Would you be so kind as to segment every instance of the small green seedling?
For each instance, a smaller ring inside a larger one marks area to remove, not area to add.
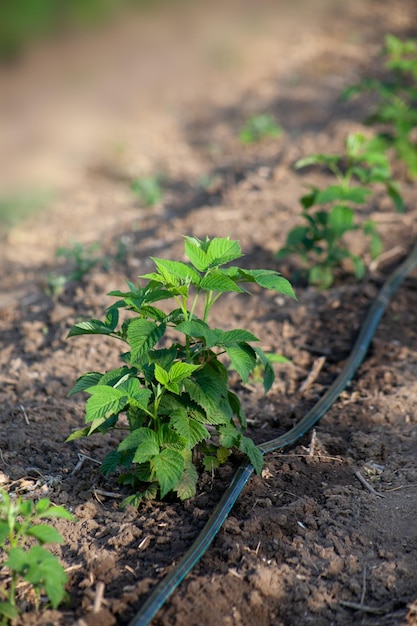
[[[251,344],[259,339],[245,329],[225,330],[209,327],[208,319],[211,309],[221,295],[227,293],[248,293],[242,285],[250,283],[295,298],[291,284],[276,271],[245,269],[236,266],[222,267],[242,256],[239,242],[226,238],[200,239],[186,236],[185,251],[188,263],[152,257],[156,270],[140,277],[147,283],[143,286],[128,283],[129,292],[112,291],[109,295],[119,299],[108,308],[104,322],[95,319],[74,324],[68,336],[99,334],[117,339],[127,347],[122,354],[122,366],[104,373],[88,372],[78,379],[70,393],[84,391],[90,394],[86,404],[86,427],[72,434],[69,440],[117,429],[128,433],[115,450],[104,459],[101,468],[105,476],[120,466],[128,470],[119,479],[135,492],[123,502],[138,505],[142,499],[162,498],[173,490],[182,500],[195,496],[200,460],[205,467],[225,462],[234,447],[247,455],[257,471],[261,472],[263,457],[251,439],[244,435],[246,421],[238,396],[229,389],[227,365],[222,360],[227,359],[245,383],[260,359],[264,366],[264,389],[268,391],[274,379],[274,372],[268,359],[260,348]],[[155,306],[157,301],[173,300],[174,308],[167,312]],[[120,311],[134,314],[119,323]]]
[[[269,114],[260,114],[249,117],[245,125],[240,131],[239,136],[241,143],[248,144],[256,143],[268,138],[274,139],[280,136],[282,132],[282,128],[277,124],[273,116]]]
[[[94,267],[101,266],[104,270],[108,268],[110,259],[99,254],[100,246],[97,242],[87,245],[76,242],[70,247],[59,247],[56,252],[56,257],[65,259],[71,264],[71,268],[68,274],[63,274],[55,272],[48,273],[47,280],[46,292],[54,298],[60,295],[65,289],[69,282],[81,282],[86,274],[91,271]]]
[[[387,35],[383,52],[386,58],[385,67],[389,72],[387,80],[366,79],[344,91],[344,96],[348,98],[356,94],[368,91],[376,93],[379,101],[374,111],[368,119],[367,123],[383,126],[379,136],[384,143],[385,150],[392,147],[397,155],[407,166],[409,176],[414,179],[417,175],[417,139],[416,135],[417,121],[417,40],[402,41],[393,35]]]
[[[349,231],[361,230],[366,235],[370,237],[370,251],[372,258],[376,258],[382,251],[382,245],[374,222],[369,220],[360,224],[355,219],[355,211],[353,207],[365,204],[373,193],[373,185],[382,183],[398,210],[402,210],[403,203],[398,185],[392,180],[387,156],[381,149],[381,142],[380,138],[366,139],[361,133],[354,133],[347,136],[344,155],[316,154],[297,161],[296,168],[302,168],[313,165],[323,165],[335,175],[337,184],[333,184],[324,189],[311,185],[309,193],[300,198],[303,209],[302,216],[307,224],[303,226],[297,226],[288,233],[285,247],[278,252],[277,257],[282,258],[291,254],[299,255],[303,263],[308,282],[326,290],[333,282],[336,268],[341,267],[348,258],[352,264],[354,273],[357,279],[362,279],[365,273],[364,263],[358,256],[352,253],[343,237]],[[316,211],[311,211],[312,207],[319,207]]]
[[[62,506],[53,506],[48,499],[44,498],[35,503],[30,500],[24,500],[20,497],[13,499],[5,490],[0,490],[0,550],[5,553],[6,559],[3,563],[4,572],[10,571],[11,579],[9,587],[0,587],[0,616],[2,624],[6,624],[15,619],[19,613],[16,595],[19,581],[25,581],[31,585],[35,593],[35,609],[39,608],[41,592],[46,594],[53,608],[58,607],[65,595],[66,573],[56,557],[42,546],[51,543],[64,543],[62,536],[52,527],[44,523],[36,523],[40,520],[53,517],[74,520],[73,516]]]
[[[142,178],[138,178],[134,180],[131,186],[131,190],[136,197],[147,207],[152,207],[161,202],[163,195],[160,179],[157,175],[152,177]]]

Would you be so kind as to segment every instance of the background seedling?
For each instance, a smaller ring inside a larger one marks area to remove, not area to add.
[[[147,207],[152,207],[162,201],[163,193],[159,177],[153,176],[154,177],[138,178],[132,182],[131,189],[134,195]]]
[[[417,175],[417,139],[416,135],[417,121],[417,40],[402,41],[393,35],[387,35],[383,52],[386,58],[385,67],[389,73],[387,80],[366,79],[346,90],[343,95],[348,98],[361,92],[370,91],[377,95],[378,103],[374,111],[367,120],[367,124],[376,124],[382,127],[379,137],[383,142],[384,149],[393,148],[398,158],[406,164],[409,176],[414,179]]]
[[[11,574],[11,580],[8,587],[0,586],[0,614],[2,624],[6,624],[15,619],[19,613],[19,608],[17,602],[17,585],[20,580],[25,581],[31,585],[35,593],[35,608],[39,609],[40,597],[41,592],[46,594],[53,608],[58,607],[65,595],[66,573],[56,557],[42,546],[51,543],[64,543],[62,536],[50,525],[38,522],[46,518],[59,518],[74,520],[73,516],[62,506],[53,506],[48,499],[41,499],[36,504],[30,500],[24,500],[20,497],[14,500],[6,491],[0,489],[0,550],[5,553],[6,559],[3,565],[3,572]]]
[[[260,114],[249,117],[239,134],[240,141],[244,144],[250,144],[262,141],[263,139],[270,138],[272,139],[280,136],[282,132],[282,128],[277,124],[273,116],[269,114]]]
[[[222,358],[227,358],[244,383],[260,361],[264,367],[264,387],[266,392],[271,386],[275,375],[270,363],[261,349],[250,345],[259,339],[245,329],[223,330],[209,327],[208,320],[211,309],[221,295],[228,292],[247,293],[242,284],[255,283],[264,288],[295,297],[291,284],[274,270],[248,270],[236,266],[222,267],[242,256],[239,242],[227,238],[199,239],[195,237],[185,237],[185,251],[189,263],[153,258],[156,270],[141,277],[147,282],[144,287],[128,282],[129,292],[114,291],[108,295],[120,298],[108,308],[104,321],[92,320],[75,324],[68,336],[99,334],[115,338],[127,345],[122,355],[122,366],[104,373],[88,372],[77,380],[71,393],[86,391],[90,396],[86,404],[86,427],[74,433],[69,439],[120,429],[129,432],[117,448],[103,460],[102,471],[106,476],[120,465],[128,471],[119,478],[123,484],[128,484],[135,493],[124,501],[137,505],[143,499],[162,497],[173,490],[183,500],[196,494],[198,459],[215,456],[218,463],[224,462],[234,447],[247,455],[257,471],[261,471],[263,460],[261,454],[251,439],[244,435],[246,421],[238,396],[229,389],[228,372]],[[176,305],[167,313],[154,305],[157,301],[172,300]],[[119,323],[120,311],[129,311],[134,315]],[[126,426],[119,419],[122,414],[126,416]]]
[[[387,156],[381,149],[381,138],[366,139],[360,132],[348,135],[345,145],[345,155],[315,154],[297,161],[296,168],[302,168],[313,165],[323,165],[334,174],[337,184],[333,184],[323,189],[310,185],[310,192],[301,198],[302,216],[306,224],[292,229],[288,235],[285,247],[278,252],[277,257],[282,258],[290,254],[297,254],[303,262],[309,283],[326,289],[333,283],[335,270],[348,260],[352,263],[354,273],[357,279],[363,278],[365,271],[364,263],[358,256],[352,253],[343,237],[349,231],[360,230],[370,238],[370,252],[372,258],[376,258],[382,251],[382,245],[374,222],[369,220],[359,223],[356,219],[354,207],[365,204],[373,193],[375,184],[383,184],[398,210],[403,210],[403,201],[397,184],[392,180]],[[311,209],[316,206],[320,207],[314,213]]]

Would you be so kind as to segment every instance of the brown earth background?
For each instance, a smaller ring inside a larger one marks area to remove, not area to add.
[[[17,64],[0,71],[0,162],[2,195],[25,194],[30,207],[49,205],[2,231],[0,241],[0,480],[4,489],[33,498],[46,496],[74,512],[77,522],[55,522],[67,545],[53,548],[68,572],[69,602],[56,611],[34,612],[27,588],[19,589],[24,612],[17,625],[127,625],[152,590],[197,537],[236,469],[238,460],[201,479],[197,497],[187,502],[154,502],[121,511],[122,491],[115,477],[103,478],[98,463],[117,442],[117,435],[65,443],[66,436],[84,423],[83,397],[66,397],[76,378],[87,370],[103,371],[118,364],[117,345],[97,337],[66,340],[68,329],[78,319],[103,316],[109,292],[150,269],[149,255],[183,260],[182,235],[230,236],[241,241],[247,267],[277,269],[290,278],[292,265],[273,258],[290,228],[299,223],[299,199],[306,183],[326,184],[326,173],[294,171],[294,160],[317,151],[339,152],[348,132],[359,130],[373,102],[370,97],[347,103],[340,99],[341,90],[365,76],[379,76],[382,65],[379,55],[386,33],[411,38],[417,36],[417,6],[413,0],[375,1],[300,0],[296,2],[199,3],[120,19],[90,33],[39,44]],[[386,311],[362,367],[317,428],[292,449],[267,455],[263,475],[250,480],[212,546],[152,622],[156,626],[274,626],[417,625],[417,576],[417,381],[417,276],[415,272],[405,282]],[[297,303],[269,293],[224,297],[213,311],[212,325],[224,328],[246,328],[259,337],[264,350],[285,355],[291,362],[276,365],[276,382],[266,397],[256,379],[246,386],[231,380],[247,411],[250,436],[260,443],[287,431],[316,402],[342,368],[367,309],[386,276],[407,253],[417,235],[416,185],[397,168],[408,210],[398,216],[381,191],[362,214],[377,221],[386,254],[374,264],[361,284],[342,274],[329,292],[296,285]],[[57,247],[77,241],[85,246],[98,241],[103,262],[55,296],[48,288],[51,274],[70,275],[72,262],[56,258]],[[285,131],[279,138],[243,147],[237,134],[249,115],[270,112]],[[131,182],[139,176],[160,175],[164,198],[154,207],[144,207],[131,192]],[[357,234],[351,244],[369,261],[365,240]],[[320,373],[310,384],[303,385],[320,357],[325,357]],[[380,495],[365,490],[354,473],[359,471]],[[94,601],[104,584],[104,598],[94,611]]]

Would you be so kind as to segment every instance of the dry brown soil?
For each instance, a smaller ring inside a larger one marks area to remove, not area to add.
[[[326,183],[325,174],[295,172],[293,161],[314,151],[340,151],[347,132],[360,129],[370,102],[341,103],[339,96],[342,88],[379,69],[378,52],[387,31],[403,36],[417,36],[417,8],[413,0],[324,2],[222,5],[206,14],[175,15],[121,23],[76,41],[50,42],[1,74],[2,183],[5,189],[53,189],[50,207],[5,232],[1,237],[0,324],[2,343],[0,353],[0,476],[4,489],[35,498],[45,495],[75,512],[77,523],[56,522],[67,544],[54,550],[67,568],[69,601],[58,611],[33,612],[27,588],[20,588],[20,599],[26,609],[18,625],[127,625],[153,589],[197,537],[237,467],[237,459],[213,475],[201,477],[198,496],[187,502],[165,501],[122,511],[119,505],[122,492],[115,477],[103,479],[98,463],[117,441],[116,436],[65,443],[65,438],[83,423],[83,397],[66,397],[76,377],[85,371],[116,367],[119,347],[97,337],[66,340],[69,327],[79,318],[101,317],[110,300],[105,294],[150,269],[149,255],[183,259],[181,234],[229,236],[240,240],[248,267],[273,267],[289,277],[292,267],[273,258],[290,227],[298,223],[300,195],[306,182]],[[210,549],[151,623],[182,626],[324,626],[417,624],[411,605],[417,598],[417,324],[417,273],[407,278],[386,312],[358,374],[315,429],[292,448],[266,456],[264,475],[250,480]],[[379,261],[361,284],[344,274],[327,293],[298,284],[296,302],[268,294],[223,297],[214,311],[212,323],[223,328],[245,327],[260,337],[263,349],[285,355],[291,363],[276,366],[276,384],[266,397],[255,380],[245,387],[234,382],[250,421],[249,435],[260,443],[288,430],[325,391],[342,368],[368,306],[391,269],[405,256],[417,234],[416,184],[407,180],[399,167],[408,209],[403,216],[396,214],[381,192],[364,212],[377,221],[388,255]],[[56,247],[98,241],[109,260],[107,269],[98,266],[53,299],[46,291],[48,272],[69,273],[72,267],[55,258]],[[279,139],[243,147],[236,136],[249,113],[273,112],[285,131]],[[164,200],[154,208],[142,207],[128,189],[133,177],[162,173]],[[317,379],[302,387],[319,357],[326,357]],[[358,470],[379,495],[372,494],[355,477]],[[358,235],[351,244],[366,254],[366,242]],[[104,584],[104,599],[93,609],[100,583]],[[114,259],[121,240],[125,253]]]

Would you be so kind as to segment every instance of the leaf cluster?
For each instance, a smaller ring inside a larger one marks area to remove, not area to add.
[[[392,180],[389,163],[386,155],[381,149],[381,142],[379,138],[367,139],[362,133],[352,133],[346,138],[344,154],[339,155],[327,154],[315,154],[297,161],[295,167],[299,169],[309,166],[325,166],[334,176],[337,182],[322,189],[310,184],[308,193],[301,198],[302,216],[306,225],[295,226],[288,234],[285,246],[277,253],[278,259],[291,254],[299,255],[304,263],[309,283],[326,289],[333,283],[335,270],[348,258],[352,264],[354,273],[357,279],[363,278],[365,271],[364,263],[358,256],[352,253],[343,237],[348,231],[362,230],[370,239],[370,252],[373,259],[381,253],[382,245],[374,223],[370,220],[360,223],[356,220],[355,207],[365,204],[373,194],[375,184],[382,184],[398,210],[403,210],[403,203],[399,188],[396,182]]]
[[[417,126],[417,40],[403,41],[392,35],[387,35],[383,52],[386,59],[385,66],[388,74],[384,80],[367,78],[345,90],[344,97],[349,98],[359,93],[372,92],[378,96],[378,103],[367,121],[368,124],[383,126],[378,136],[384,144],[384,149],[393,148],[398,158],[406,164],[409,176],[414,179],[417,175],[417,142],[414,130]]]
[[[114,291],[109,294],[119,299],[107,309],[104,321],[94,319],[74,324],[68,336],[99,334],[113,337],[126,344],[127,349],[121,356],[123,363],[121,367],[102,373],[89,371],[78,379],[70,393],[85,391],[90,395],[86,403],[86,427],[70,435],[70,439],[123,428],[129,433],[103,461],[101,470],[107,475],[119,466],[125,469],[120,482],[130,485],[135,494],[127,501],[136,504],[143,498],[163,497],[173,490],[183,500],[196,493],[198,458],[202,459],[204,465],[224,462],[234,447],[247,455],[258,472],[262,466],[262,456],[252,440],[244,435],[245,417],[238,396],[229,389],[227,368],[221,357],[226,357],[245,383],[251,372],[261,362],[264,367],[264,387],[266,392],[271,386],[275,375],[269,360],[260,348],[252,345],[259,339],[245,329],[223,330],[209,326],[208,319],[211,308],[223,293],[247,293],[246,286],[251,283],[295,298],[291,284],[276,271],[243,269],[237,266],[222,267],[242,256],[239,242],[226,238],[201,239],[185,236],[185,253],[190,262],[152,258],[156,270],[140,277],[147,282],[142,286],[128,283],[129,292]],[[175,307],[167,313],[156,305],[169,298]],[[130,316],[121,321],[120,311],[130,311]],[[201,318],[197,316],[198,302],[202,312]]]
[[[51,543],[65,543],[62,537],[52,526],[39,521],[51,517],[73,520],[73,516],[62,506],[53,506],[47,498],[42,499],[35,503],[30,500],[24,500],[20,497],[13,500],[6,491],[0,489],[0,548],[7,556],[3,566],[11,571],[11,581],[9,589],[0,588],[0,615],[4,624],[18,616],[18,609],[16,603],[16,588],[20,579],[31,584],[35,592],[37,609],[41,592],[47,595],[52,606],[56,608],[64,598],[67,579],[66,573],[56,557],[47,549],[42,546]],[[28,541],[37,543],[28,549],[26,545]]]

